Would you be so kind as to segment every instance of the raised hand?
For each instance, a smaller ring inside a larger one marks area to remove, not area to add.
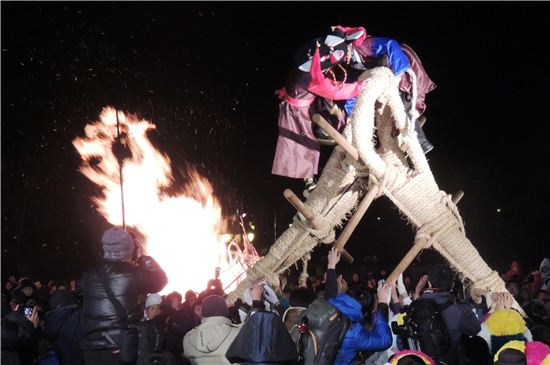
[[[257,284],[255,284],[250,290],[250,295],[252,299],[257,301],[261,300],[262,296],[262,295],[264,292],[264,287],[261,282]]]
[[[419,280],[415,290],[415,299],[417,299],[419,297],[426,286],[428,281],[428,276],[429,275],[425,274]]]
[[[329,252],[328,255],[328,262],[327,269],[335,269],[336,264],[340,261],[340,259],[341,255],[339,251],[336,247],[332,247]]]
[[[389,304],[391,295],[391,291],[394,286],[394,284],[387,283],[387,282],[380,285],[379,286],[377,291],[378,303],[382,303]]]
[[[403,281],[403,274],[401,273],[398,278],[397,281],[397,291],[399,295],[403,296],[407,294],[407,291]]]

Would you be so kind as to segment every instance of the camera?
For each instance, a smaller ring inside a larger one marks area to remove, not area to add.
[[[26,316],[28,316],[32,315],[33,311],[33,306],[25,305],[23,305],[18,308],[20,312]]]
[[[404,318],[404,322],[401,326],[395,321],[391,322],[391,329],[393,333],[398,336],[404,349],[411,350],[416,350],[420,351],[420,347],[418,341],[417,335],[416,334],[418,329],[416,325],[412,322],[410,313],[411,311],[410,307],[407,306],[400,311],[405,314]]]

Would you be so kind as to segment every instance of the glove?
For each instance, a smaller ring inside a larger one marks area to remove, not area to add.
[[[264,288],[264,295],[266,300],[274,305],[275,305],[279,304],[279,300],[274,290],[266,283],[263,284]]]
[[[250,306],[252,306],[253,302],[252,297],[250,293],[250,289],[248,289],[243,293],[242,298],[243,302]]]
[[[142,255],[137,260],[137,265],[144,268],[148,271],[158,271],[159,266],[154,259],[150,256]]]
[[[404,296],[404,295],[408,294],[405,286],[403,282],[403,274],[401,273],[398,278],[397,283],[397,291],[400,296]]]
[[[389,290],[387,295],[386,302],[386,303],[390,303],[391,301],[391,290]],[[386,282],[384,281],[386,280],[382,279],[378,281],[378,289],[380,289],[380,287]]]

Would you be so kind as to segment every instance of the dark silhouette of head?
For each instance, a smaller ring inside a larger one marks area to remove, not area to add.
[[[444,291],[450,291],[452,288],[454,275],[452,269],[448,266],[443,264],[439,264],[432,267],[429,271],[428,275],[429,279],[428,279],[430,284],[432,288],[437,289]]]

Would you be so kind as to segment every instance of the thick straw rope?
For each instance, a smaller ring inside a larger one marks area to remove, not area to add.
[[[359,79],[366,83],[366,88],[358,98],[350,121],[342,133],[358,151],[360,161],[353,160],[340,147],[336,146],[320,177],[316,188],[305,203],[322,222],[323,230],[315,230],[307,223],[295,217],[293,224],[272,246],[269,252],[248,271],[246,277],[228,297],[228,302],[232,303],[259,278],[268,278],[281,273],[309,253],[321,240],[328,241],[332,239],[335,227],[340,226],[356,206],[358,201],[372,184],[377,184],[381,194],[386,195],[417,230],[416,241],[428,247],[433,247],[458,271],[473,282],[474,287],[496,291],[505,291],[504,283],[495,271],[491,270],[465,235],[464,224],[456,206],[450,199],[449,195],[439,189],[420,146],[414,128],[414,122],[418,115],[411,109],[408,116],[399,95],[398,87],[399,79],[387,68],[379,67],[365,72]],[[416,76],[410,73],[413,84],[413,106],[416,100]],[[377,151],[374,147],[374,132],[376,128],[381,145]],[[393,125],[399,129],[400,134],[396,139],[390,135]],[[307,274],[307,263],[303,263]],[[516,302],[515,307],[521,311]]]

